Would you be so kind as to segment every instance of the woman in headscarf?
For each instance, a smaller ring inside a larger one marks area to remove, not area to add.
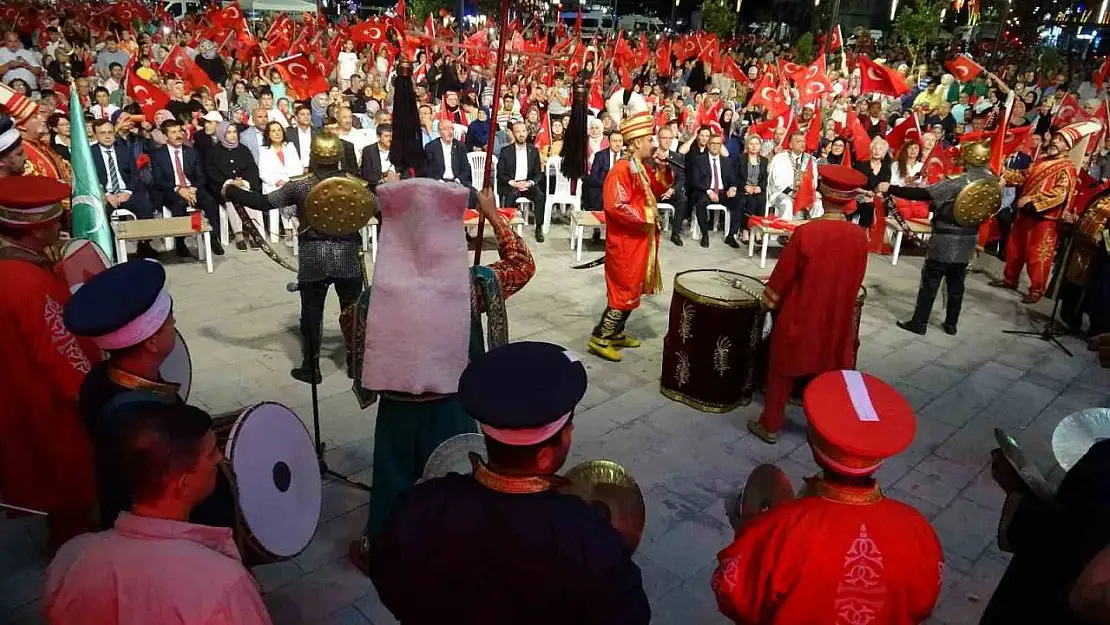
[[[237,126],[225,121],[218,124],[215,136],[217,142],[205,156],[206,185],[213,197],[222,197],[223,184],[229,180],[235,180],[256,193],[261,193],[261,181],[257,164],[247,147],[240,144]],[[242,250],[248,249],[242,233],[242,222],[236,210],[229,206],[226,211],[231,232],[235,233],[234,238],[237,249]],[[264,232],[262,213],[251,209],[245,209],[260,233]]]
[[[167,139],[160,129],[163,123],[174,118],[173,114],[163,108],[155,113],[153,121],[153,128],[151,132],[151,138],[157,147],[166,145]]]
[[[215,84],[222,85],[228,80],[228,73],[224,61],[218,54],[218,50],[214,42],[206,39],[200,42],[198,53],[195,59],[195,63],[202,69]]]
[[[466,135],[465,145],[467,152],[476,151],[476,150],[485,152],[490,134],[490,123],[488,110],[484,108],[478,108],[477,119],[469,124]],[[499,154],[497,146],[495,145],[494,155]]]

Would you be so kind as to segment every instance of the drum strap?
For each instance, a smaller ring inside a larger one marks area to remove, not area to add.
[[[101,407],[94,430],[94,440],[110,440],[116,434],[126,422],[120,416],[121,408],[126,406],[147,403],[154,403],[166,405],[171,405],[180,400],[175,396],[168,396],[145,390],[128,390],[116,395]]]

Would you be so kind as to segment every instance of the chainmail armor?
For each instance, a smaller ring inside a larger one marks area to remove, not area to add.
[[[968,167],[964,173],[931,186],[927,188],[932,200],[934,215],[932,223],[933,231],[926,258],[940,262],[961,264],[968,263],[976,248],[978,236],[978,227],[965,227],[956,223],[953,212],[955,201],[960,191],[973,181],[987,179],[997,183],[997,178],[985,167]]]

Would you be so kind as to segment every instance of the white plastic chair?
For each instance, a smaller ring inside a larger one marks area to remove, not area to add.
[[[133,212],[126,209],[118,208],[110,212],[109,219],[112,223],[128,219],[136,221],[137,217]],[[129,253],[127,241],[116,239],[116,250],[117,262],[124,262]],[[170,239],[172,246],[172,239]]]
[[[570,179],[563,175],[560,170],[561,161],[560,157],[553,156],[548,159],[545,171],[545,182],[554,179],[554,188],[548,188],[545,197],[545,208],[543,222],[543,233],[549,233],[553,210],[557,207],[562,207],[571,214],[581,210],[581,195],[583,185],[580,180],[573,190]]]
[[[163,245],[165,250],[170,250],[174,249],[174,239],[171,237],[167,237],[163,239]],[[172,212],[167,208],[163,207],[161,210],[161,217],[168,219],[173,217]],[[191,209],[187,209],[187,212],[191,212]],[[125,211],[129,213],[131,211]]]
[[[471,172],[471,177],[472,181],[471,186],[477,191],[481,191],[485,173],[486,160],[486,156],[485,152],[469,152],[467,156]]]
[[[713,212],[721,212],[723,215],[723,227],[726,234],[730,231],[730,214],[728,210],[724,205],[718,204],[710,204],[706,206],[707,212],[711,219]],[[693,239],[701,239],[700,230],[696,216],[692,221],[692,226],[691,231]]]
[[[670,227],[674,212],[674,206],[671,204],[662,202],[657,204],[657,211],[662,215],[667,215],[663,219],[663,232],[667,231]]]

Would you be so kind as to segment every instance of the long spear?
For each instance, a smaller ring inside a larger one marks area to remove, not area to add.
[[[510,0],[502,0],[501,6],[499,39],[497,54],[495,61],[496,70],[493,97],[494,108],[499,104],[503,78],[503,63],[508,35],[506,28],[509,18]],[[493,162],[494,142],[496,134],[496,118],[493,114],[496,110],[491,111],[489,122],[491,131],[488,138],[482,188],[483,192],[491,189]],[[485,216],[479,211],[479,219],[477,227],[477,238],[474,256],[474,266],[480,265],[485,223]]]

